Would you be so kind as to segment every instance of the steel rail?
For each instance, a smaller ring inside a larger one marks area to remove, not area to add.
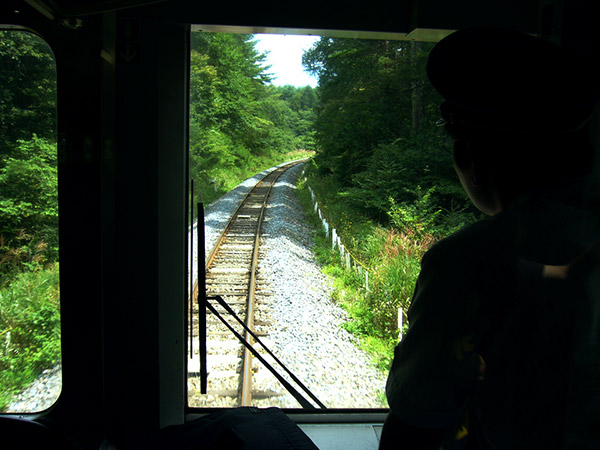
[[[256,269],[258,261],[258,254],[260,239],[261,229],[265,211],[267,207],[267,203],[273,187],[280,177],[287,169],[289,165],[286,165],[275,178],[271,181],[262,203],[256,227],[256,232],[253,249],[248,290],[246,320],[246,325],[250,330],[254,331],[254,314],[255,298],[256,276]],[[241,395],[241,406],[251,406],[252,386],[252,354],[246,346],[244,346],[243,355]],[[245,332],[245,340],[250,342],[250,334],[247,329]]]
[[[244,203],[251,194],[252,194],[253,190],[263,180],[260,180],[255,187],[248,192],[244,197],[234,212],[229,219],[225,227],[219,236],[216,242],[211,251],[206,259],[205,266],[207,268],[213,263],[217,253],[225,238],[227,234],[231,229],[232,225],[235,221],[243,207],[244,207]],[[197,297],[198,284],[196,279],[193,290],[192,299]],[[307,160],[303,160],[287,164],[279,167],[288,167],[298,164]],[[274,171],[278,169],[277,167]],[[265,177],[269,175],[268,173]]]

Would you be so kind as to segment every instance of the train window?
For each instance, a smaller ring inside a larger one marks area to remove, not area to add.
[[[0,412],[17,413],[42,411],[50,407],[57,399],[61,390],[61,371],[59,289],[56,105],[56,69],[54,56],[48,44],[35,34],[14,30],[0,30],[0,336]]]
[[[432,43],[389,40],[313,37],[297,58],[318,83],[297,86],[276,78],[277,68],[266,63],[262,38],[254,35],[197,32],[191,34],[190,150],[189,173],[194,218],[200,201],[204,205],[204,249],[199,244],[195,218],[190,222],[190,294],[188,329],[188,404],[192,409],[241,406],[380,411],[387,407],[384,390],[394,347],[402,333],[403,320],[414,286],[422,253],[436,240],[471,219],[467,201],[454,175],[447,139],[437,123],[440,99],[427,82],[424,67]],[[198,284],[206,286],[207,304],[197,300],[197,254],[205,250],[206,275]],[[253,349],[239,343],[245,339]]]

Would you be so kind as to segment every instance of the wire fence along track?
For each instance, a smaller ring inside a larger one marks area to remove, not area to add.
[[[255,321],[255,316],[263,298],[269,294],[257,286],[257,267],[261,226],[271,189],[277,180],[286,170],[301,162],[294,162],[277,168],[265,176],[247,195],[233,215],[206,261],[206,289],[208,298],[221,296],[234,313],[244,321],[247,327],[260,337],[268,336],[268,320]],[[191,346],[194,354],[188,362],[188,402],[190,407],[226,407],[252,405],[252,400],[284,394],[271,389],[261,389],[252,385],[253,374],[258,368],[252,369],[252,354],[233,336],[231,331],[212,315],[207,318],[208,382],[206,395],[200,394],[200,364],[198,360],[198,303],[194,301],[188,325],[192,328],[195,341]],[[248,341],[252,341],[250,333],[233,320],[229,320],[231,327]],[[228,316],[228,311],[218,305],[213,305],[221,315]],[[197,298],[199,287],[195,284],[192,298]]]
[[[307,183],[307,187],[310,193],[313,205],[314,211],[318,216],[321,221],[326,238],[331,238],[332,251],[337,248],[340,255],[341,263],[343,267],[348,270],[354,270],[364,277],[364,286],[366,293],[370,292],[369,279],[371,269],[369,269],[365,266],[353,255],[350,252],[344,244],[342,239],[335,228],[330,225],[321,209],[316,195],[310,186]],[[399,331],[399,339],[401,340],[403,336],[402,332],[405,321],[405,315],[401,306],[398,310],[397,326]],[[306,176],[303,180],[307,181]]]

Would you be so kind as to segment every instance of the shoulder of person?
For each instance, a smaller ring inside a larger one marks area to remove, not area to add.
[[[509,212],[503,212],[492,217],[485,218],[467,226],[434,244],[423,257],[423,264],[432,259],[453,259],[458,265],[461,261],[475,263],[482,259],[486,259],[495,253],[509,251],[514,247],[515,237],[515,216]]]

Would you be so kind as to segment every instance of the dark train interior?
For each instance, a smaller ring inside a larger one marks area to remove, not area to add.
[[[184,0],[4,0],[0,8],[0,28],[11,30],[29,30],[41,36],[54,52],[57,70],[57,110],[60,267],[62,339],[62,392],[54,407],[41,413],[0,416],[1,440],[26,444],[37,432],[37,421],[60,433],[75,448],[135,448],[163,427],[185,423],[203,412],[186,407],[186,325],[187,265],[186,221],[188,121],[189,37],[192,28],[216,32],[311,34],[338,37],[436,41],[453,30],[475,25],[490,25],[524,31],[571,48],[587,56],[598,57],[598,35],[590,3],[583,0],[501,0],[486,2],[471,0],[399,0],[395,2],[328,2],[308,5],[271,2],[221,4]],[[305,414],[300,410],[287,412],[299,424],[329,424],[331,449],[349,432],[340,425],[365,424],[381,426],[386,412],[359,411]],[[600,125],[596,120],[593,130],[597,139]]]

